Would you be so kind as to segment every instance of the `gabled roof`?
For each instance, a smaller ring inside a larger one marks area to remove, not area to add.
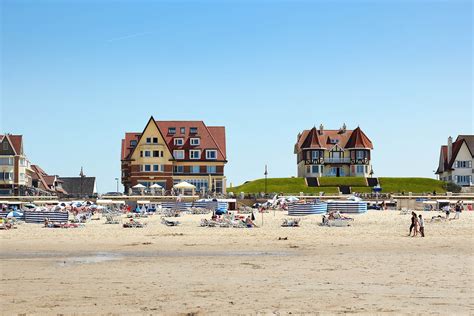
[[[5,138],[8,140],[16,155],[22,155],[23,153],[23,145],[22,140],[23,142],[22,135],[3,134],[4,135],[1,135],[0,141],[1,143],[4,139]]]
[[[321,145],[321,141],[319,139],[318,133],[315,126],[308,133],[301,146],[301,148],[308,149],[321,149],[326,148]]]
[[[221,126],[206,126],[203,121],[155,121],[152,116],[146,126],[148,126],[151,120],[155,123],[169,150],[173,155],[173,150],[177,149],[181,150],[198,149],[202,151],[208,149],[213,149],[217,150],[217,161],[222,161],[226,160],[226,142],[225,127]],[[135,148],[130,146],[130,140],[137,140],[138,143],[142,135],[146,128],[146,127],[142,133],[126,133],[124,139],[122,139],[122,150],[121,155],[123,161],[130,158]],[[174,138],[184,138],[184,146],[174,146]],[[191,138],[199,138],[201,143],[197,146],[191,146],[190,141]],[[175,134],[168,134],[168,129],[173,127],[177,130]],[[197,134],[190,134],[190,128],[197,128]],[[204,152],[201,156],[201,160],[206,160]],[[181,134],[181,128],[185,128],[185,133]]]
[[[332,147],[337,144],[340,147],[344,149],[353,149],[357,148],[374,149],[371,141],[359,127],[354,130],[345,130],[341,129],[335,130],[319,130],[314,127],[310,130],[304,130],[301,134],[296,145],[296,150],[318,148],[326,149],[330,146]]]
[[[96,187],[96,177],[62,177],[58,179],[63,181],[62,187],[71,195],[88,195],[90,196],[96,193],[95,191]]]
[[[373,149],[373,146],[371,141],[370,140],[360,128],[361,127],[357,127],[352,133],[350,137],[345,146],[345,148],[353,149],[357,148],[366,149]]]
[[[464,143],[465,143],[473,158],[474,158],[474,135],[459,135],[456,139],[452,144],[451,160],[450,158],[448,162],[448,145],[442,145],[440,151],[440,159],[438,168],[436,174],[442,173],[443,171],[452,170],[458,154]]]

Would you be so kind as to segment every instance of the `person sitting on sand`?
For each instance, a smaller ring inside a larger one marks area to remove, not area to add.
[[[245,221],[245,223],[249,229],[250,228],[257,227],[253,221],[251,220],[250,216],[248,216]]]

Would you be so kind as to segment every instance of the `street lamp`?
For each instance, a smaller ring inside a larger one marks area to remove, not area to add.
[[[372,168],[369,174],[372,179],[374,173]]]
[[[116,192],[119,192],[119,178],[115,178],[116,182]]]
[[[265,173],[264,171],[265,179],[265,197],[267,194],[267,178],[268,174],[267,165],[265,165]]]

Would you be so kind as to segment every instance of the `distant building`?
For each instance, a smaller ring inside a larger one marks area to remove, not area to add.
[[[35,193],[41,195],[53,195],[64,196],[68,193],[62,188],[62,182],[57,175],[50,175],[45,172],[42,168],[37,165],[31,165],[33,170],[32,181],[32,188],[34,188]]]
[[[134,186],[140,183],[148,188],[156,183],[168,191],[172,189],[173,185],[182,181],[186,181],[196,186],[197,191],[225,193],[226,187],[226,179],[224,175],[224,169],[226,162],[226,143],[225,126],[206,126],[203,121],[156,121],[151,116],[142,133],[126,133],[122,143],[121,159],[122,165],[122,181],[126,194]]]
[[[435,174],[439,175],[440,180],[451,182],[461,186],[473,186],[473,179],[474,171],[473,167],[474,155],[474,135],[459,135],[454,143],[452,137],[449,137],[447,145],[441,145],[438,168]]]
[[[309,130],[305,130],[298,134],[294,152],[297,156],[297,161],[298,177],[320,177],[327,176],[338,177],[347,176],[368,177],[371,173],[372,169],[371,162],[371,151],[373,148],[372,142],[359,127],[353,130],[347,130],[345,123],[340,129],[334,130],[325,130],[322,124],[318,130],[315,126]]]
[[[0,195],[22,195],[26,194],[31,186],[33,170],[31,168],[30,163],[23,150],[23,139],[22,135],[2,134],[4,135],[0,135]]]

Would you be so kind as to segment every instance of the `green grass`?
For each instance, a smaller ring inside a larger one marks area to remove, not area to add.
[[[315,188],[307,186],[304,178],[269,178],[267,181],[267,192],[271,192],[291,194],[299,194],[300,192],[312,194],[319,194],[319,192],[332,193],[338,193],[338,187],[319,187]],[[237,194],[241,192],[250,193],[259,193],[265,191],[265,179],[257,179],[259,180],[250,181],[239,186],[234,187],[226,189],[228,192],[232,192]]]
[[[366,187],[367,185],[365,178],[359,177],[320,177],[319,180],[320,186],[325,186],[323,187],[329,186],[336,187],[340,185],[354,186],[361,187]]]
[[[338,192],[337,185],[350,185],[353,192],[364,193],[368,193],[372,192],[372,188],[366,186],[365,179],[361,178],[342,177],[338,178],[334,177],[324,177],[319,179],[322,186],[318,187],[307,187],[304,178],[271,178],[267,180],[267,192],[272,192],[290,194],[297,194],[301,193],[317,195],[321,192],[328,194],[333,194]],[[433,179],[425,178],[391,178],[383,177],[379,179],[382,189],[382,193],[399,193],[403,191],[406,193],[410,192],[415,193],[424,193],[436,191],[438,193],[443,193],[447,191],[444,188],[444,182]],[[237,194],[241,192],[250,193],[260,193],[265,191],[265,179],[258,179],[226,190],[229,192],[233,192]]]
[[[427,178],[394,178],[383,177],[379,178],[381,188],[383,193],[399,193],[403,191],[406,193],[410,192],[415,193],[433,192],[442,193],[447,192],[444,188],[444,182],[438,180]]]

